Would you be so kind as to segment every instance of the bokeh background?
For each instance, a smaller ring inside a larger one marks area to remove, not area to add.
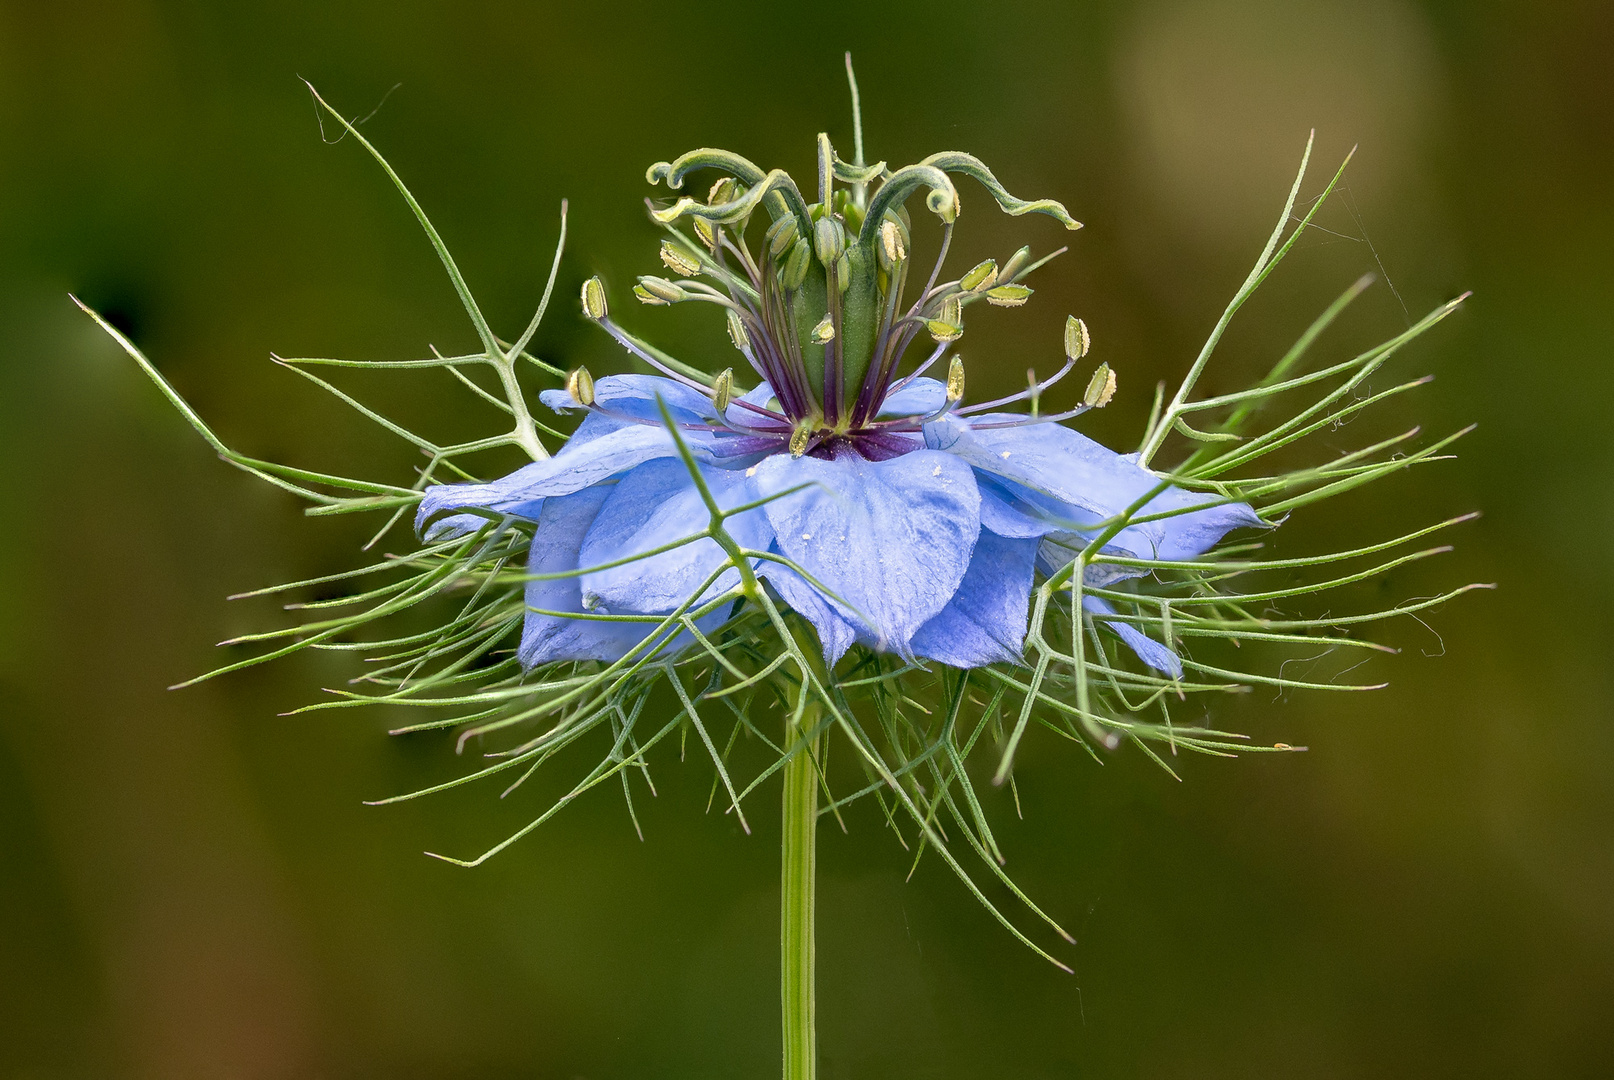
[[[710,770],[664,757],[638,841],[617,793],[603,788],[477,872],[424,859],[422,849],[479,852],[538,805],[484,788],[381,810],[360,803],[456,773],[449,737],[385,738],[392,716],[351,712],[279,716],[352,673],[341,656],[314,655],[172,693],[163,687],[219,662],[213,641],[277,623],[277,608],[224,595],[353,565],[364,524],[304,519],[293,501],[222,465],[67,298],[72,290],[127,330],[233,445],[264,457],[404,478],[418,458],[268,360],[268,354],[394,358],[469,345],[470,329],[407,209],[357,145],[323,143],[301,75],[352,116],[387,102],[365,125],[437,220],[497,328],[513,335],[535,305],[566,195],[573,235],[541,353],[613,371],[624,359],[573,312],[576,283],[600,271],[616,292],[656,265],[642,169],[696,145],[721,145],[810,176],[814,132],[851,143],[841,50],[859,61],[871,155],[899,163],[955,147],[983,156],[1018,195],[1060,197],[1087,223],[1026,308],[971,323],[971,389],[1016,383],[1028,364],[1053,365],[1066,312],[1083,315],[1123,389],[1088,429],[1119,446],[1136,440],[1155,380],[1179,375],[1257,253],[1312,127],[1319,143],[1311,194],[1352,144],[1361,146],[1342,197],[1235,326],[1210,382],[1237,388],[1363,270],[1382,277],[1325,348],[1338,357],[1469,287],[1475,299],[1386,373],[1439,378],[1321,450],[1418,423],[1438,434],[1478,421],[1459,458],[1295,520],[1274,542],[1293,552],[1480,508],[1450,557],[1411,568],[1341,606],[1487,580],[1501,585],[1385,633],[1403,652],[1363,670],[1393,685],[1376,695],[1258,695],[1219,705],[1210,718],[1308,754],[1180,761],[1180,783],[1128,752],[1099,764],[1035,739],[1019,769],[1025,821],[997,800],[1011,871],[1080,937],[1066,977],[1010,941],[933,859],[906,882],[907,859],[870,808],[821,841],[821,1035],[825,1077],[1603,1076],[1614,1049],[1614,656],[1614,466],[1608,417],[1614,384],[1614,6],[1597,3],[1209,0],[1114,3],[717,5],[5,1],[0,19],[0,1077],[755,1077],[776,1070],[776,843],[765,797],[751,838],[705,807]],[[438,374],[345,384],[435,434],[484,432],[496,418]],[[967,185],[958,263],[1066,239],[1051,222],[1002,219]],[[625,316],[685,356],[728,355],[717,324],[649,309]]]

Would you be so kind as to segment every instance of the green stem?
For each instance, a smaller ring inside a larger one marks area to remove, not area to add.
[[[516,425],[510,437],[535,461],[546,460],[550,455],[538,439],[535,425],[514,369],[514,359],[516,355],[513,351],[510,357],[505,357],[502,353],[489,358],[499,377]]]
[[[819,739],[814,739],[787,760],[783,772],[781,943],[781,997],[783,1032],[783,1080],[816,1080],[815,979],[815,952],[816,827],[818,814],[818,780],[816,762]],[[787,745],[795,743],[817,725],[817,705],[810,705],[788,723]]]

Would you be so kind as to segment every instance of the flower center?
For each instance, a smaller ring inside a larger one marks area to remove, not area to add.
[[[914,429],[913,418],[879,418],[910,344],[927,333],[936,347],[909,377],[935,364],[963,334],[965,307],[982,299],[995,306],[1022,306],[1033,291],[1019,280],[1038,266],[1023,247],[1002,266],[989,259],[956,280],[938,283],[961,205],[949,174],[967,174],[986,187],[1006,213],[1045,213],[1073,229],[1080,226],[1053,200],[1023,201],[1010,196],[985,165],[967,154],[943,153],[894,171],[878,164],[848,163],[837,157],[826,134],[818,135],[817,202],[808,203],[793,179],[782,170],[765,171],[738,155],[706,148],[651,167],[646,177],[678,191],[689,173],[706,167],[724,171],[702,203],[685,195],[652,215],[673,234],[661,247],[662,260],[678,279],[643,276],[633,291],[641,302],[658,306],[697,300],[725,307],[730,339],[778,399],[765,408],[741,398],[742,424],[732,408],[726,414],[737,431],[787,438],[792,453],[836,454],[847,449],[878,460],[916,448],[892,428]],[[640,358],[726,402],[733,376],[725,373],[710,391],[684,368],[611,323],[597,280],[594,294],[584,291],[584,309]],[[911,272],[911,219],[905,204],[921,190],[943,227],[936,261],[924,279]],[[948,379],[948,403],[956,404],[963,371],[955,357],[956,376]],[[694,236],[678,227],[687,218]]]

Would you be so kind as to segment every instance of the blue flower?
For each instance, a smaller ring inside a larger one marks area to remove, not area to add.
[[[820,202],[809,206],[790,177],[722,151],[701,150],[651,168],[648,177],[679,190],[687,173],[707,167],[726,171],[703,204],[685,196],[652,215],[673,233],[660,255],[679,281],[644,275],[633,293],[648,306],[704,301],[723,307],[730,339],[761,381],[754,390],[734,398],[732,370],[703,381],[613,323],[598,278],[583,285],[582,309],[619,343],[666,377],[627,375],[593,380],[582,368],[541,399],[557,411],[588,410],[582,424],[561,451],[492,483],[431,487],[421,502],[416,526],[432,538],[474,530],[486,520],[470,508],[534,522],[521,663],[621,658],[654,630],[654,621],[614,621],[599,616],[660,616],[728,594],[741,578],[715,539],[700,536],[711,520],[691,467],[725,512],[724,528],[752,557],[752,571],[816,629],[826,660],[835,663],[853,645],[964,668],[1021,660],[1035,575],[1056,573],[1129,507],[1145,519],[1116,532],[1104,550],[1148,559],[1189,560],[1209,550],[1232,528],[1263,525],[1249,506],[1181,490],[1060,423],[1110,399],[1115,378],[1101,366],[1076,409],[1043,416],[988,411],[1041,394],[1060,381],[1089,350],[1086,325],[1067,320],[1064,367],[1023,394],[964,407],[962,360],[952,358],[945,382],[923,376],[962,334],[969,306],[1020,307],[1033,293],[1022,281],[1036,265],[1024,247],[1000,267],[989,259],[955,281],[937,283],[961,204],[949,174],[972,176],[1011,216],[1035,211],[1079,229],[1059,202],[1018,200],[973,156],[944,152],[902,169],[845,165],[820,136]],[[921,189],[946,230],[937,264],[907,307],[911,219],[903,204]],[[1182,670],[1176,655],[1119,618],[1103,621],[1148,665],[1176,677]],[[1087,567],[1083,583],[1099,587],[1143,572],[1109,563]],[[908,348],[922,332],[937,342],[929,358],[899,377]],[[746,234],[759,211],[771,217],[764,237]],[[1083,602],[1100,619],[1115,612],[1091,594]],[[693,455],[693,467],[681,459],[679,437]],[[726,604],[702,617],[720,624]],[[693,218],[694,237],[674,226]]]
[[[738,427],[721,424],[710,398],[672,379],[629,375],[601,378],[588,417],[559,453],[491,483],[433,486],[424,495],[416,524],[434,538],[475,528],[485,519],[455,512],[474,507],[533,521],[529,573],[584,573],[529,582],[520,660],[527,666],[562,660],[617,660],[644,638],[654,624],[588,618],[598,614],[663,615],[681,606],[726,560],[711,538],[636,558],[708,527],[709,513],[667,427],[656,414],[658,393],[667,404],[708,488],[724,510],[762,502],[726,520],[725,527],[743,548],[787,558],[808,577],[777,561],[755,558],[751,566],[817,633],[830,664],[855,644],[962,668],[1019,661],[1027,627],[1030,591],[1038,568],[1046,574],[1069,562],[1105,522],[1160,485],[1157,476],[1062,424],[995,412],[967,416],[945,411],[946,386],[920,377],[889,398],[877,451],[866,455],[853,439],[828,440],[797,457],[783,432],[760,435],[735,403],[726,411]],[[1104,550],[1136,557],[1181,560],[1203,554],[1233,528],[1263,524],[1248,506],[1168,487],[1136,514],[1182,513],[1120,530]],[[1182,671],[1175,654],[1123,621],[1107,623],[1149,666],[1176,676]],[[1087,568],[1089,584],[1107,584],[1125,575],[1111,564]],[[719,596],[739,581],[732,567],[708,586],[702,600]],[[564,411],[585,407],[566,391],[547,391],[544,402]],[[1088,595],[1085,605],[1097,615],[1111,613],[1101,599]],[[775,397],[766,384],[746,397],[754,401]]]

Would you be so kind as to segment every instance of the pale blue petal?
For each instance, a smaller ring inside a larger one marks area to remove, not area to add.
[[[461,513],[439,518],[431,522],[425,535],[426,540],[435,541],[466,536],[489,524],[491,519],[477,514]],[[499,512],[530,521],[537,520],[544,502],[543,498],[511,505]]]
[[[901,389],[887,395],[879,408],[878,417],[921,416],[934,414],[942,408],[946,400],[946,385],[935,379],[924,377],[917,377]]]
[[[524,667],[557,661],[594,660],[612,661],[621,658],[653,629],[654,624],[609,622],[542,614],[529,610],[524,621],[518,657]],[[528,572],[532,574],[563,573],[579,569],[578,556],[582,540],[611,489],[591,487],[567,496],[545,499],[529,553]],[[583,611],[579,576],[527,582],[524,602],[529,609],[579,613]]]
[[[854,627],[839,615],[824,597],[792,569],[777,562],[761,561],[758,565],[758,575],[768,581],[786,604],[814,627],[827,665],[831,667],[837,663],[855,641],[857,633]]]
[[[703,532],[710,524],[710,514],[682,459],[649,461],[633,470],[614,486],[581,546],[580,563],[583,567],[603,566]],[[682,605],[727,558],[721,547],[712,538],[704,537],[665,552],[584,575],[582,585],[585,601],[612,612],[667,613]],[[726,510],[756,500],[750,480],[741,473],[702,466],[701,473],[719,506]],[[757,509],[724,519],[724,528],[742,547],[765,552],[774,538],[765,513]],[[701,597],[704,602],[737,585],[739,572],[731,568]]]
[[[1061,531],[1062,525],[1048,518],[1046,511],[1023,499],[1008,485],[1001,482],[994,475],[977,472],[977,482],[981,495],[981,518],[983,527],[1005,537],[1018,538],[1041,537]]]
[[[765,509],[777,535],[778,549],[824,585],[843,618],[867,628],[879,647],[908,655],[912,635],[950,601],[963,577],[980,528],[980,496],[970,467],[953,455],[924,450],[876,463],[849,451],[830,459],[774,455],[757,465],[757,490],[761,496],[776,495],[803,484],[813,485],[769,502]]]
[[[566,445],[580,444],[588,442],[601,436],[628,426],[635,426],[635,421],[621,419],[597,412],[588,412],[578,426],[568,438]]]
[[[1089,544],[1090,536],[1066,532],[1056,532],[1046,537],[1039,548],[1038,566],[1046,575],[1051,575],[1072,561]],[[1148,575],[1151,571],[1146,568],[1106,562],[1094,562],[1084,569],[1083,580],[1087,586],[1106,587],[1121,581]],[[1135,557],[1135,552],[1120,548],[1113,543],[1105,546],[1104,553]]]
[[[781,412],[781,407],[771,386],[765,381],[736,398],[735,402],[743,401],[748,404]],[[729,422],[743,426],[755,426],[768,419],[735,403],[731,403],[725,411],[725,419]]]
[[[968,568],[955,596],[941,612],[920,628],[912,640],[913,653],[959,668],[971,668],[996,663],[1020,663],[1028,623],[1029,603],[1038,539],[1008,539],[982,528]]]
[[[1105,625],[1120,637],[1146,665],[1175,679],[1181,679],[1183,672],[1181,661],[1172,650],[1148,637],[1130,623],[1118,620],[1106,620]],[[1113,607],[1100,597],[1084,594],[1082,607],[1089,612],[1099,616],[1116,614]]]
[[[630,374],[603,377],[595,382],[595,405],[606,412],[661,424],[663,420],[657,401],[658,395],[666,404],[675,422],[684,423],[709,421],[716,416],[714,405],[708,397],[692,387],[665,377]],[[540,400],[557,413],[585,409],[566,389],[553,389],[540,392]]]
[[[968,418],[947,416],[925,426],[927,445],[958,455],[976,468],[1010,482],[1028,502],[1042,503],[1050,514],[1064,518],[1071,532],[1083,532],[1115,516],[1160,484],[1160,478],[1137,464],[1134,456],[1117,454],[1060,423],[1045,423],[995,428],[971,427],[975,424],[1021,419],[1008,414],[989,414]],[[1169,487],[1155,496],[1136,516],[1179,510],[1187,511],[1170,518],[1129,526],[1112,539],[1112,546],[1139,557],[1172,560],[1193,558],[1212,548],[1228,531],[1240,527],[1266,527],[1247,504],[1222,502],[1217,496]]]
[[[570,440],[554,457],[533,463],[489,484],[438,485],[427,488],[417,511],[416,528],[433,540],[462,531],[464,515],[434,524],[427,533],[427,524],[444,512],[473,506],[503,513],[515,513],[545,497],[570,494],[652,459],[673,456],[677,453],[671,433],[663,427],[629,424],[586,441]],[[685,437],[698,456],[705,456],[704,440]],[[477,519],[470,527],[474,529],[481,522]]]

